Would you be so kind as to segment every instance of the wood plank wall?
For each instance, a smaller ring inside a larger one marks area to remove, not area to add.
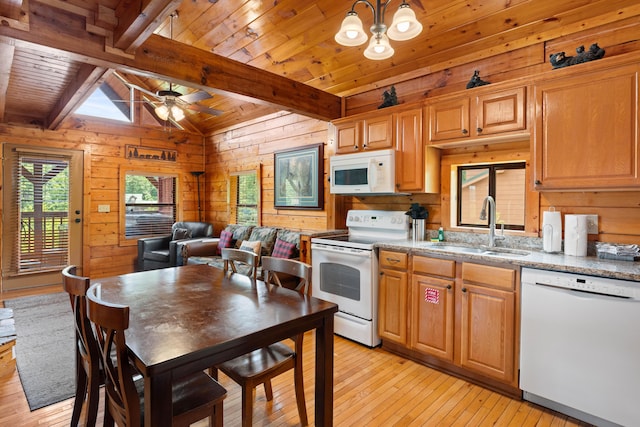
[[[261,169],[261,192],[262,208],[260,225],[310,231],[326,231],[327,221],[327,210],[287,209],[274,209],[274,152],[281,150],[327,142],[329,123],[286,112],[279,112],[214,134],[206,139],[205,149],[206,167],[207,220],[213,223],[216,231],[222,230],[229,222],[228,189],[229,173]],[[324,148],[324,162],[325,178],[331,148]],[[329,196],[325,188],[325,202]]]
[[[174,130],[170,132],[127,125],[109,124],[76,119],[58,131],[44,131],[39,129],[0,124],[0,142],[61,149],[80,150],[84,152],[84,169],[83,190],[85,211],[83,215],[83,273],[94,278],[133,272],[137,255],[136,240],[121,242],[119,238],[121,215],[120,209],[121,195],[119,187],[120,168],[125,167],[129,170],[140,169],[153,172],[177,174],[180,205],[180,220],[197,220],[197,201],[196,180],[189,172],[204,169],[203,137]],[[131,145],[164,149],[177,150],[177,162],[170,162],[125,158],[125,145]],[[99,204],[110,204],[110,213],[98,213]]]

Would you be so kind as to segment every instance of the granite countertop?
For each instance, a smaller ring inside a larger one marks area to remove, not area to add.
[[[564,253],[549,253],[530,248],[513,248],[529,253],[525,255],[504,253],[496,255],[488,255],[480,253],[467,253],[459,251],[438,249],[438,246],[426,241],[415,242],[411,240],[376,243],[377,248],[400,251],[418,255],[434,255],[447,256],[462,260],[490,262],[556,271],[573,273],[633,281],[640,282],[640,262],[622,261],[603,259],[593,256],[580,257],[564,255]],[[442,242],[441,244],[457,245],[461,247],[473,247],[478,245],[456,242]]]

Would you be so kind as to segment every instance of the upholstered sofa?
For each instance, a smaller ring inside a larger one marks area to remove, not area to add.
[[[198,241],[204,238],[212,237],[214,232],[213,225],[207,222],[177,222],[172,225],[172,233],[169,235],[154,237],[144,238],[138,240],[138,271],[157,269],[182,265],[181,255],[182,255],[181,245],[190,241]]]
[[[202,239],[196,242],[187,242],[182,245],[182,258],[183,264],[207,264],[222,269],[224,264],[221,258],[221,249],[225,247],[240,248],[255,251],[257,241],[259,242],[260,250],[260,256],[275,256],[285,258],[298,259],[300,255],[300,232],[275,227],[249,226],[230,224],[220,233],[220,238]],[[249,270],[249,266],[239,266],[239,272],[246,274]],[[258,267],[258,278],[262,277],[261,267]]]

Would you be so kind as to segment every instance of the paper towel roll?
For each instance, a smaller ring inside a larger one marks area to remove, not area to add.
[[[566,255],[579,256],[586,256],[587,252],[587,215],[565,215],[565,236],[564,251]]]
[[[556,212],[555,210],[543,211],[543,224],[542,228],[543,246],[543,250],[546,252],[560,252],[562,243],[562,224],[560,212]]]

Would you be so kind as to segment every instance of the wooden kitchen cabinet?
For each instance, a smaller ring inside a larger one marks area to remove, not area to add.
[[[535,85],[536,128],[532,146],[532,158],[534,162],[534,185],[537,190],[637,189],[640,182],[640,137],[638,109],[638,66],[632,65],[585,74],[573,75],[562,78],[540,82]]]
[[[516,300],[515,295],[517,271],[513,269],[463,262],[462,267],[462,284],[459,292],[461,305],[460,316],[460,363],[463,367],[507,383],[517,385],[516,364]]]
[[[336,149],[336,154],[347,154],[361,151],[383,149],[393,147],[393,134],[392,113],[380,114],[371,113],[371,116],[364,116],[352,117],[336,120],[332,123],[335,127]]]
[[[519,267],[515,266],[488,264],[422,255],[411,255],[408,260],[406,254],[381,249],[379,262],[381,274],[379,304],[379,334],[385,349],[454,373],[514,395],[521,393],[518,387],[519,327]]]
[[[407,321],[408,275],[407,271],[408,255],[404,253],[384,250],[380,250],[379,257],[379,272],[380,276],[379,285],[378,308],[378,329],[380,337],[385,340],[389,340],[401,344],[406,345],[407,341]]]
[[[422,353],[430,354],[453,363],[454,357],[454,311],[455,261],[439,259],[415,255],[412,259],[411,294],[411,308],[410,347]]]
[[[465,96],[454,98],[446,97],[430,103],[426,109],[426,118],[429,124],[429,144],[437,146],[445,146],[451,143],[463,143],[480,142],[486,139],[493,139],[506,137],[521,138],[527,135],[527,120],[526,87],[519,87],[500,90],[490,89],[486,86],[481,88],[472,96]]]
[[[393,114],[393,122],[396,143],[395,152],[396,187],[398,192],[419,193],[438,193],[440,189],[440,151],[432,147],[424,147],[423,124],[423,111],[421,107]]]

